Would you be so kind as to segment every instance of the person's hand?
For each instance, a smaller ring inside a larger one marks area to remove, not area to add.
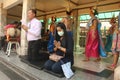
[[[27,33],[28,29],[26,22],[24,20],[20,20],[21,24],[22,22],[21,26]]]
[[[49,57],[50,60],[53,60],[54,56],[54,54],[51,54]]]
[[[120,32],[120,30],[116,29],[115,33],[116,32],[118,35]]]
[[[49,59],[54,61],[57,62],[63,58],[63,56],[55,55],[57,54],[53,54],[49,56]]]
[[[60,47],[61,45],[60,41],[57,43],[57,47]]]
[[[22,24],[20,25],[25,26],[27,25],[25,21],[24,20],[20,20],[20,21]]]
[[[27,32],[28,31],[28,27],[24,25],[22,25],[22,28]]]
[[[57,47],[57,42],[58,41],[54,40],[54,46]]]

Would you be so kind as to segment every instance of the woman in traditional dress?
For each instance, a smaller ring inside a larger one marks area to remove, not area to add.
[[[87,25],[88,29],[87,37],[86,41],[85,54],[86,59],[82,61],[86,61],[85,62],[90,60],[90,58],[96,58],[95,62],[96,62],[100,61],[99,50],[99,36],[98,25],[99,21],[96,16],[98,13],[96,9],[92,9],[91,7],[90,12],[90,14],[91,18],[88,23]]]
[[[108,52],[113,52],[111,50],[112,44],[113,34],[115,30],[116,26],[116,22],[115,18],[112,18],[110,21],[111,26],[108,31],[107,39],[105,47],[105,51]]]
[[[114,24],[115,25],[115,29],[113,34],[112,47],[111,49],[113,54],[113,61],[111,65],[107,67],[110,69],[113,70],[116,68],[118,61],[120,49],[120,32],[118,28],[116,21]]]
[[[49,40],[47,48],[50,54],[51,53],[54,51],[54,41],[55,37],[54,39],[56,27],[55,21],[56,23],[56,17],[54,16],[52,16],[51,20],[52,22],[50,26],[50,27]]]
[[[73,32],[71,30],[71,26],[72,28],[71,23],[71,19],[68,17],[64,17],[61,22],[63,22],[65,24],[67,32],[68,32],[69,36],[72,36],[73,38]]]

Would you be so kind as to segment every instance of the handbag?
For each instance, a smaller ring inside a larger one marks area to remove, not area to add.
[[[64,63],[61,59],[60,61],[62,65],[61,66],[64,74],[67,79],[70,79],[74,74],[71,68],[71,62]]]
[[[55,55],[57,54],[53,54],[49,56],[49,59],[53,61],[58,62],[62,57],[63,59],[63,56]]]

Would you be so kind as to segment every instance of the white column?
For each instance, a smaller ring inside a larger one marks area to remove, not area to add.
[[[23,5],[22,14],[22,18],[27,24],[28,20],[27,14],[29,9],[34,8],[35,8],[35,0],[23,0]],[[28,44],[26,37],[26,33],[22,28],[21,35],[21,51],[20,55],[27,55],[27,42]]]
[[[7,20],[7,10],[5,9],[3,9],[3,5],[4,4],[0,3],[0,35],[1,37],[3,32],[4,33],[3,27],[6,25],[7,21],[6,18]]]

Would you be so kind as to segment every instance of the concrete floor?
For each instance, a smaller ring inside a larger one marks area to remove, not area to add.
[[[0,76],[1,80],[10,80],[8,76],[7,76],[2,72],[0,70]]]
[[[79,67],[79,69],[76,69],[75,75],[69,80],[113,80],[113,71],[111,74],[111,71],[107,71],[106,68],[106,66],[110,64],[111,62],[111,58],[104,59],[104,58],[101,60],[102,61],[97,63],[92,61],[88,62],[82,62],[82,61],[84,58],[84,56],[80,54],[75,54],[75,62],[74,66],[77,67]],[[43,71],[41,70],[36,69],[20,61],[20,58],[14,53],[12,53],[10,57],[7,57],[3,51],[0,51],[0,58],[4,59],[4,60],[10,64],[11,64],[22,70],[27,74],[32,76],[36,78],[36,80],[66,80],[66,78],[59,78]],[[5,75],[3,74],[5,73],[0,72],[0,75],[1,73],[0,78],[2,74],[2,78],[4,78],[1,80],[9,80],[7,76]],[[107,74],[110,73],[106,78],[104,75]],[[106,73],[100,73],[104,71]],[[7,79],[4,79],[5,78]]]

